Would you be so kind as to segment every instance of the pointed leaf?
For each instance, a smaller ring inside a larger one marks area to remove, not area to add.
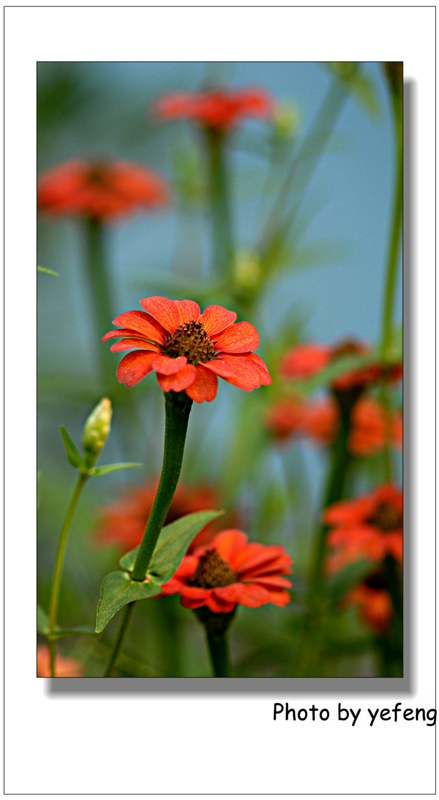
[[[139,468],[144,465],[140,463],[128,462],[125,463],[121,463],[109,465],[98,467],[92,470],[92,476],[98,476],[103,475],[119,470],[130,468]]]
[[[75,468],[79,469],[86,470],[86,466],[84,461],[77,448],[70,436],[63,425],[59,426],[63,440],[68,460],[71,465]]]
[[[49,617],[38,604],[37,609],[37,632],[43,635],[47,635],[49,631]]]
[[[109,574],[105,577],[101,586],[101,592],[97,610],[96,633],[100,633],[116,613],[128,603],[157,595],[161,593],[161,587],[157,582],[150,580],[144,582],[132,581],[129,574],[126,572],[117,571]]]
[[[37,266],[37,271],[40,272],[52,275],[58,277],[59,277],[59,273],[56,272],[47,268],[41,267],[42,266]]]
[[[199,511],[182,517],[164,528],[161,533],[154,551],[148,571],[148,575],[162,585],[168,581],[175,573],[195,536],[211,521],[224,513],[223,511]]]
[[[184,516],[164,527],[161,532],[148,569],[148,577],[162,585],[170,579],[180,564],[190,544],[198,533],[212,520],[224,513],[223,511],[200,511]],[[124,555],[119,562],[121,567],[129,571],[133,569],[139,548],[138,546]]]

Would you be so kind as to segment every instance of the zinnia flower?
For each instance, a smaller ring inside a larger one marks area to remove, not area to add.
[[[348,605],[352,605],[357,607],[360,615],[364,622],[378,633],[383,633],[388,627],[393,615],[393,607],[391,598],[389,593],[385,587],[384,581],[379,573],[374,573],[360,585],[352,589],[346,596],[345,601]]]
[[[325,523],[334,529],[328,533],[328,546],[334,551],[328,559],[328,571],[334,572],[355,561],[362,559],[369,559],[375,562],[382,562],[388,554],[398,561],[402,561],[402,540],[403,502],[401,490],[389,484],[380,487],[371,493],[357,499],[337,502],[327,508],[323,517]]]
[[[55,673],[56,677],[81,677],[82,673],[81,665],[73,659],[67,658],[57,654],[55,662]],[[39,645],[37,649],[37,677],[49,677],[51,676],[49,651],[47,645]]]
[[[153,296],[140,301],[146,312],[135,310],[117,316],[113,323],[122,327],[106,334],[102,340],[124,337],[110,348],[115,352],[137,348],[122,359],[117,370],[117,379],[128,387],[135,385],[154,369],[157,374],[158,383],[164,391],[184,391],[193,400],[199,403],[213,400],[217,394],[218,376],[241,389],[249,391],[272,382],[266,366],[260,357],[252,351],[259,346],[259,336],[253,325],[247,322],[235,323],[237,314],[217,305],[208,306],[201,315],[198,304],[189,300],[174,301],[167,298]]]
[[[73,160],[64,163],[46,172],[38,181],[38,205],[40,209],[55,214],[75,214],[100,219],[113,218],[142,209],[150,210],[168,204],[168,189],[164,181],[146,168],[128,163],[104,161],[94,163],[78,160]]]
[[[332,346],[320,344],[301,344],[294,347],[285,354],[280,365],[280,372],[284,377],[297,380],[301,380],[314,376],[338,359],[346,356],[367,355],[372,349],[370,345],[352,340],[345,340]],[[402,375],[402,364],[385,367],[378,363],[355,370],[349,371],[335,379],[332,383],[333,388],[343,392],[353,388],[364,387],[380,380],[384,377],[392,382],[400,379]]]
[[[268,94],[258,89],[251,89],[231,91],[219,89],[195,94],[185,93],[172,95],[162,98],[154,105],[153,110],[162,119],[186,118],[211,129],[227,130],[235,126],[242,116],[253,116],[263,118],[270,116],[274,111],[274,104]]]
[[[96,532],[96,538],[101,544],[118,546],[125,551],[133,549],[140,544],[145,528],[157,491],[158,481],[153,481],[148,486],[129,488],[118,501],[103,508]],[[182,516],[195,512],[219,507],[219,499],[216,492],[211,486],[201,485],[191,486],[180,482],[174,495],[164,524],[169,524]],[[224,516],[219,521],[215,520],[210,523],[199,532],[193,541],[188,552],[210,541],[218,530],[218,525],[224,525]]]
[[[292,583],[282,576],[291,572],[292,559],[281,546],[267,546],[257,543],[247,543],[247,536],[239,530],[229,529],[221,532],[207,545],[196,550],[193,554],[185,557],[171,580],[162,587],[164,594],[182,594],[181,602],[184,607],[194,609],[206,606],[215,613],[230,613],[239,604],[249,607],[258,607],[267,603],[271,603],[283,607],[291,600],[286,589],[292,587]]]

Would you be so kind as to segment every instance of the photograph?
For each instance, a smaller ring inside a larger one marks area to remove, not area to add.
[[[38,374],[37,507],[37,599],[36,676],[50,678],[405,678],[403,649],[403,467],[403,61],[49,61],[37,62],[37,370]]]

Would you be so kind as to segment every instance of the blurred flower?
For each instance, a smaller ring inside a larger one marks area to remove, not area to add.
[[[133,549],[140,544],[155,497],[158,485],[158,479],[143,487],[137,487],[128,489],[122,498],[102,509],[96,532],[96,538],[102,545],[115,545],[126,551]],[[187,514],[219,507],[219,499],[217,493],[212,487],[203,485],[190,486],[180,482],[173,497],[169,511],[165,520],[166,525]],[[218,525],[224,525],[224,516],[219,522],[215,520],[204,527],[197,535],[189,548],[188,552],[210,541],[218,530]]]
[[[56,677],[81,677],[82,673],[81,665],[76,661],[57,654],[55,664],[55,671]],[[49,677],[51,676],[49,651],[47,645],[39,645],[37,649],[37,677]]]
[[[282,546],[267,546],[257,543],[247,543],[247,536],[239,530],[229,529],[217,534],[210,544],[195,551],[193,555],[186,556],[170,581],[162,587],[164,594],[182,594],[181,602],[184,607],[194,609],[205,606],[215,613],[230,613],[239,604],[249,607],[258,607],[267,603],[271,603],[284,607],[290,598],[286,589],[292,586],[291,582],[282,576],[291,572],[292,560]]]
[[[363,621],[371,627],[378,633],[383,633],[388,627],[393,615],[393,610],[392,601],[389,593],[385,587],[385,583],[379,573],[374,573],[360,585],[352,589],[346,596],[345,600],[348,605],[352,605],[357,607]]]
[[[79,160],[73,160],[64,163],[46,172],[38,181],[38,205],[41,210],[60,215],[72,214],[102,219],[118,217],[142,209],[150,210],[168,204],[168,189],[164,181],[146,168],[128,163],[105,161],[90,163]]]
[[[387,484],[380,487],[371,493],[357,499],[337,502],[327,508],[323,516],[323,521],[334,529],[328,533],[327,543],[333,552],[328,559],[328,571],[334,572],[355,561],[362,559],[369,559],[375,562],[380,562],[389,554],[398,561],[402,561],[402,538],[403,504],[402,491],[391,484]]]
[[[189,119],[207,128],[225,131],[235,126],[243,116],[253,116],[265,118],[271,115],[274,109],[273,102],[267,92],[257,89],[236,90],[238,91],[218,89],[197,94],[182,93],[164,97],[154,104],[153,110],[156,115],[163,119],[173,119],[182,118]]]
[[[332,346],[321,344],[301,344],[294,347],[285,354],[280,365],[280,374],[287,378],[301,380],[314,376],[338,359],[347,356],[366,355],[372,352],[371,346],[354,340],[345,340]],[[400,379],[402,375],[402,365],[383,366],[378,363],[362,368],[348,371],[335,379],[332,383],[333,388],[341,391],[348,390],[354,387],[364,387],[380,380],[384,377],[392,382]]]
[[[241,389],[249,391],[272,382],[265,364],[259,356],[251,352],[259,346],[259,336],[253,325],[247,322],[235,323],[237,314],[217,305],[208,306],[202,315],[198,304],[189,300],[173,301],[167,298],[155,296],[141,299],[141,304],[147,313],[135,310],[121,314],[112,322],[123,327],[105,334],[102,341],[112,338],[126,337],[111,347],[113,352],[139,348],[125,356],[120,363],[117,372],[118,380],[130,387],[142,380],[151,370],[156,370],[158,383],[164,391],[185,391],[189,397],[199,403],[213,400],[217,394],[218,376]]]
[[[296,436],[308,437],[318,444],[329,445],[333,443],[337,436],[339,425],[339,410],[334,398],[327,398],[313,402],[306,402],[302,399],[284,398],[270,407],[266,415],[266,423],[272,435],[276,438],[283,440]],[[360,397],[353,407],[351,417],[351,428],[348,441],[348,449],[355,457],[368,456],[380,451],[384,448],[386,437],[386,424],[385,413],[380,403],[372,398]],[[391,419],[390,434],[391,442],[394,447],[402,447],[402,416],[400,412],[394,412]]]

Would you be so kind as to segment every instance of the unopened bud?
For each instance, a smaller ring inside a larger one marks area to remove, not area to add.
[[[237,255],[235,266],[235,281],[238,287],[245,290],[256,288],[259,284],[262,274],[260,260],[256,254],[249,251],[243,251]]]
[[[111,401],[105,397],[101,401],[94,409],[86,421],[83,434],[83,447],[86,460],[90,467],[94,464],[105,443],[110,431],[111,426],[112,410]]]
[[[297,130],[300,119],[298,108],[293,103],[285,103],[287,104],[278,105],[275,109],[273,117],[274,128],[276,136],[281,139],[286,139],[292,136]]]

